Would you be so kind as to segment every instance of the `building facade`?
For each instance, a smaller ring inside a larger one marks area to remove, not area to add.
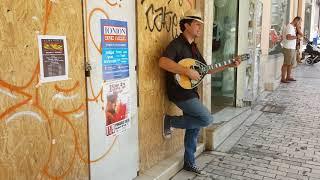
[[[36,2],[29,0],[18,2],[6,0],[0,5],[0,46],[2,50],[0,54],[0,99],[0,179],[108,179],[117,179],[121,180],[145,178],[155,179],[165,174],[152,174],[154,167],[159,168],[170,176],[181,168],[184,131],[174,130],[172,139],[166,140],[162,138],[162,119],[164,113],[178,115],[183,113],[166,98],[164,72],[158,67],[158,60],[168,43],[179,34],[179,19],[188,9],[196,9],[202,12],[204,19],[203,36],[196,42],[208,64],[218,63],[232,58],[236,55],[249,54],[250,58],[244,60],[238,68],[230,68],[220,73],[206,76],[199,89],[202,101],[209,110],[218,117],[229,117],[231,112],[250,113],[250,107],[267,91],[274,91],[279,84],[283,56],[281,52],[281,37],[284,26],[299,14],[303,20],[303,31],[311,38],[315,30],[319,25],[319,2],[315,0],[190,0],[163,1],[151,0],[124,1],[108,0],[86,1],[50,1]],[[199,151],[216,149],[223,140],[236,129],[240,122],[232,122],[232,116],[230,120],[222,121],[203,130],[199,139]],[[68,75],[64,80],[55,79],[59,74]],[[46,76],[42,74],[43,69],[51,72]],[[39,35],[49,35],[38,41]],[[56,39],[67,44],[55,44]],[[50,82],[42,81],[48,77],[52,77]],[[165,172],[174,164],[176,168]],[[55,52],[52,54],[43,54],[43,52]],[[54,54],[60,52],[60,59]],[[66,66],[65,71],[58,71]]]

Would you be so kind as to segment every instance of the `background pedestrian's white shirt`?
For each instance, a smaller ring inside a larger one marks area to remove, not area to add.
[[[289,40],[285,37],[289,34],[293,36],[296,36],[296,32],[295,27],[291,24],[289,23],[286,27],[283,34],[283,47],[287,49],[296,49],[296,39],[290,40]]]

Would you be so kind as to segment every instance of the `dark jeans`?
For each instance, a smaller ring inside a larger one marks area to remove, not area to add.
[[[317,42],[318,38],[313,38],[313,45],[317,46]]]
[[[171,122],[171,126],[175,128],[186,129],[185,133],[184,144],[185,147],[184,162],[191,166],[196,164],[195,163],[195,158],[194,153],[196,152],[197,140],[198,135],[200,130],[200,128],[205,127],[212,123],[213,121],[213,117],[206,107],[202,104],[198,98],[195,98],[187,100],[184,101],[174,102],[183,112],[183,116],[167,116]]]

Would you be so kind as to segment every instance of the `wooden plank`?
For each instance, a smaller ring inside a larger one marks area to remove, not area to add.
[[[55,1],[43,0],[39,1],[29,0],[2,0],[0,7],[0,60],[1,64],[0,75],[0,127],[0,179],[35,179],[40,178],[47,179],[56,177],[70,179],[83,179],[89,177],[88,163],[80,160],[87,158],[88,151],[85,84],[83,63],[84,53],[82,9],[81,1],[74,0],[66,1]],[[60,35],[65,35],[67,38],[69,58],[69,80],[42,84],[38,83],[39,66],[37,34]]]

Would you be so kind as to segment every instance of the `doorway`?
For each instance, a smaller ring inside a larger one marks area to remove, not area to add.
[[[237,51],[237,45],[238,23],[238,0],[221,0],[219,1],[215,1],[214,6],[215,11],[214,14],[213,37],[212,44],[212,64],[219,63],[229,59],[233,58]],[[236,97],[235,98],[236,84],[236,70],[233,68],[229,68],[223,71],[212,75],[211,100],[212,100],[211,111],[214,113],[219,111],[228,106],[234,106]]]

